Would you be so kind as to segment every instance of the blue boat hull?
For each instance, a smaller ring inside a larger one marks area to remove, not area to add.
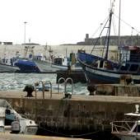
[[[91,62],[95,62],[97,60],[102,60],[99,56],[99,58],[95,56],[94,58],[94,55],[88,54],[79,53],[78,55],[78,59],[84,71],[86,79],[88,83],[101,84],[113,84],[120,83],[120,80],[122,76],[127,75],[131,75],[132,79],[133,79],[134,83],[138,83],[139,85],[140,81],[140,73],[138,72],[131,72],[130,74],[130,71],[124,71],[114,70],[116,69],[111,70],[103,68],[99,68],[94,66],[93,67]],[[117,68],[117,64],[113,63],[112,63],[113,68]],[[87,61],[88,58],[90,58],[90,62],[89,60]]]
[[[18,67],[19,67],[20,71],[18,72],[26,72],[24,73],[28,72],[26,73],[35,72],[40,72],[40,71],[34,62],[32,61],[26,60],[28,61],[24,60],[18,60],[17,63],[16,61],[14,65]]]
[[[83,66],[86,68],[84,68],[84,72],[86,77],[86,79],[88,83],[101,84],[115,84],[120,83],[121,76],[124,75],[129,75],[131,74],[124,73],[126,74],[113,71],[109,71],[96,69],[91,68],[87,66]],[[134,74],[132,75],[131,76],[135,84],[139,84],[140,82],[140,74]]]

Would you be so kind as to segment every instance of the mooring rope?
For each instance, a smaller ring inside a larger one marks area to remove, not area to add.
[[[97,131],[86,133],[75,135],[70,135],[66,134],[53,131],[42,127],[39,127],[43,130],[45,130],[52,133],[63,136],[68,137],[73,137],[71,138],[77,137],[86,136],[96,134],[100,132],[99,130]]]

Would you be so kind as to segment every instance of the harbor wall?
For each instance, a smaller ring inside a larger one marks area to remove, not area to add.
[[[6,99],[12,106],[16,111],[22,114],[28,118],[34,119],[39,124],[40,124],[45,127],[50,128],[60,129],[60,128],[64,130],[66,129],[80,131],[89,132],[97,130],[101,130],[110,129],[110,122],[115,120],[119,120],[123,119],[125,113],[131,112],[135,112],[135,104],[140,104],[140,100],[139,97],[135,98],[136,97],[114,96],[88,96],[88,100],[86,96],[81,97],[81,96],[76,97],[78,98],[66,99],[43,99],[21,98],[6,98]]]

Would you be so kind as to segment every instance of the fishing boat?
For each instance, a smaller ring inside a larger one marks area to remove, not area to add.
[[[0,99],[0,132],[14,133],[23,134],[29,134],[34,135],[36,134],[38,129],[38,125],[36,124],[34,120],[28,119],[23,117],[13,109],[9,103],[5,100],[4,99]]]
[[[11,73],[16,72],[18,72],[20,69],[16,66],[13,65],[11,59],[5,58],[5,57],[2,59],[0,59],[0,73],[6,72],[10,73],[11,71]]]
[[[45,58],[47,57],[46,56],[42,54],[34,55],[34,51],[35,45],[31,43],[26,43],[28,44],[23,44],[25,45],[24,48],[24,54],[22,57],[19,53],[15,55],[17,56],[15,57],[13,57],[13,62],[14,66],[16,66],[21,70],[18,72],[26,72],[24,73],[28,72],[26,73],[30,72],[28,73],[33,72],[46,72],[48,69],[47,64],[49,64],[50,60]],[[46,48],[47,47],[43,48],[46,49]]]
[[[25,53],[26,55],[23,57],[16,57],[16,58],[14,62],[14,66],[20,67],[19,68],[21,73],[22,72],[28,72],[30,73],[35,72],[39,73],[46,72],[56,72],[58,70],[66,70],[70,67],[68,66],[72,66],[71,68],[75,70],[76,69],[82,69],[77,63],[73,63],[72,60],[77,58],[74,57],[76,57],[74,53],[70,53],[72,54],[72,58],[70,59],[69,57],[61,55],[56,56],[52,55],[53,50],[49,49],[49,53],[50,53],[48,57],[42,54],[36,55],[34,55],[34,47],[32,46],[25,46]],[[28,49],[32,49],[30,51],[31,53],[27,56],[27,53]]]
[[[140,115],[138,107],[139,109],[139,105],[136,105],[136,109],[137,108],[135,113],[126,113],[125,116],[126,119],[122,121],[115,121],[111,122],[111,129],[112,127],[111,133],[116,136],[122,140],[140,140]]]
[[[35,72],[39,73],[46,72],[56,72],[58,70],[66,70],[68,69],[67,58],[63,57],[54,58],[52,62],[52,60],[48,60],[42,59],[44,57],[41,55],[37,55],[39,56],[34,56],[31,58],[18,58],[14,63],[15,66],[19,67],[21,73],[22,72],[30,72],[28,73],[32,72],[30,73]]]
[[[105,38],[105,51],[103,56],[99,56],[95,55],[92,54],[97,42],[95,42],[95,44],[91,52],[92,53],[87,53],[83,50],[79,50],[78,53],[78,60],[82,67],[86,78],[88,83],[94,83],[98,84],[98,83],[102,84],[119,83],[120,81],[120,77],[122,77],[124,75],[130,75],[135,83],[140,83],[140,47],[138,46],[123,46],[119,45],[118,48],[118,53],[119,55],[118,60],[112,60],[108,58],[109,54],[110,41],[111,25],[112,20],[113,10],[114,3],[113,3],[110,10],[108,20],[106,21],[102,31],[101,30],[101,34],[105,28],[107,30],[107,34]],[[100,37],[96,40],[98,41]]]

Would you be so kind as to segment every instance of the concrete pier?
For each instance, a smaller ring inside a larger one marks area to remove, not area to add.
[[[85,136],[89,134],[92,134],[98,131],[102,131],[110,129],[110,122],[115,120],[119,120],[123,119],[125,113],[131,112],[135,112],[135,104],[140,104],[140,97],[124,96],[108,96],[96,95],[92,96],[82,95],[72,95],[72,99],[65,99],[63,94],[59,93],[53,93],[51,97],[49,92],[45,92],[45,96],[42,96],[42,92],[34,93],[36,92],[33,93],[34,97],[25,97],[26,93],[22,91],[1,91],[0,94],[0,98],[6,99],[12,106],[16,111],[20,113],[29,118],[36,120],[36,122],[41,126],[39,127],[44,129],[44,133],[48,130],[56,132],[66,132],[65,135],[70,137],[73,136],[80,137]]]
[[[13,134],[1,133],[0,136],[0,140],[82,140],[84,139],[76,138],[68,138],[56,137],[42,136],[31,135],[27,135]]]

